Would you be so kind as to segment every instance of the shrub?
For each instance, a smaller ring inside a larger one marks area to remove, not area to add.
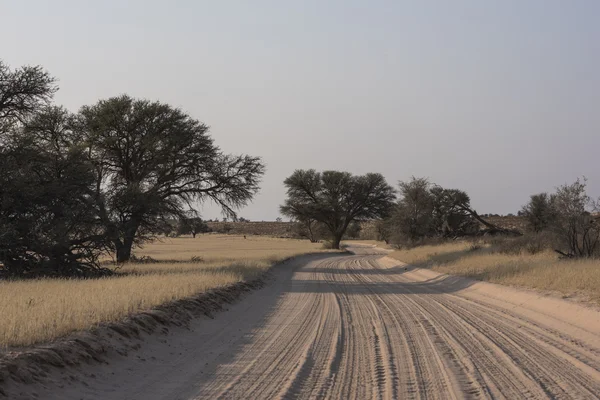
[[[328,249],[326,250],[334,249],[333,241],[329,240],[325,240],[324,242],[323,240],[322,247],[324,249]]]
[[[598,216],[592,214],[591,211],[597,211],[600,207],[600,200],[596,201],[592,200],[586,193],[586,180],[578,180],[572,184],[559,187],[553,199],[552,204],[556,217],[550,228],[559,236],[561,247],[567,251],[569,257],[595,257],[600,256],[600,226]]]
[[[531,233],[520,237],[512,238],[502,237],[504,238],[495,238],[490,241],[491,252],[496,253],[516,255],[525,253],[530,254],[537,254],[547,250],[553,249],[556,244],[556,236],[549,232],[544,232],[542,233]]]
[[[474,252],[482,249],[484,247],[479,243],[472,243],[469,249],[470,252]]]
[[[410,249],[421,246],[434,246],[443,244],[452,241],[451,239],[440,237],[428,237],[412,240],[405,236],[399,235],[395,235],[390,242],[391,246],[397,249]]]
[[[540,194],[531,195],[530,200],[521,210],[520,214],[526,218],[528,227],[532,232],[540,232],[546,230],[555,219],[555,210],[552,204],[555,196],[550,196],[546,193],[538,193]]]

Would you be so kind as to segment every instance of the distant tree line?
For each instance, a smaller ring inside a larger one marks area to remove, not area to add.
[[[51,103],[54,94],[58,89],[55,79],[39,66],[11,69],[0,60],[0,263],[5,274],[23,276],[85,276],[111,273],[98,262],[101,255],[112,254],[118,263],[130,260],[133,247],[152,238],[173,219],[190,219],[184,229],[193,235],[205,227],[188,217],[201,201],[211,200],[220,205],[225,215],[231,218],[236,218],[236,209],[248,203],[257,191],[265,167],[260,158],[246,155],[227,155],[216,145],[208,133],[208,127],[179,109],[164,103],[133,98],[126,95],[101,100],[74,113]]]
[[[452,238],[485,235],[521,236],[523,232],[499,226],[480,216],[472,206],[469,194],[459,189],[448,189],[432,183],[427,179],[412,177],[409,181],[399,181],[399,190],[394,190],[380,174],[367,174],[359,177],[346,172],[333,171],[297,170],[283,182],[287,189],[287,198],[280,208],[281,213],[296,222],[298,235],[314,242],[324,239],[329,240],[333,248],[339,248],[342,239],[356,237],[360,231],[360,221],[376,220],[377,239],[399,247],[423,244],[431,239]],[[600,216],[594,213],[600,211],[600,200],[595,201],[587,195],[585,181],[577,180],[574,184],[560,186],[554,194],[543,193],[531,196],[529,203],[518,213],[528,221],[528,233],[546,233],[544,246],[554,246],[555,250],[565,257],[600,257]]]
[[[74,113],[51,103],[58,88],[55,79],[39,66],[27,66],[11,69],[0,60],[0,273],[12,276],[92,276],[112,273],[98,261],[104,255],[111,255],[119,263],[129,261],[134,247],[161,234],[188,234],[195,236],[209,229],[198,215],[197,206],[209,199],[222,207],[225,221],[248,221],[237,216],[236,210],[250,201],[258,190],[265,168],[259,157],[226,154],[214,144],[207,126],[179,109],[164,103],[133,98],[126,95],[101,100]],[[429,238],[450,238],[486,234],[517,235],[521,233],[495,225],[482,217],[471,207],[469,195],[462,190],[443,188],[422,177],[400,182],[398,191],[389,185],[381,174],[355,175],[340,171],[297,170],[284,181],[288,196],[279,211],[298,225],[298,234],[314,241],[327,239],[333,248],[339,248],[342,239],[359,235],[361,221],[377,220],[378,238],[399,246],[419,245]],[[519,213],[527,219],[530,233],[551,235],[558,251],[565,257],[594,257],[600,254],[599,201],[593,200],[586,192],[585,179],[561,186],[553,194],[535,194]]]

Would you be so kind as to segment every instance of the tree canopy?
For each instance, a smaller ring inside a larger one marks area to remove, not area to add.
[[[237,209],[250,201],[258,190],[265,167],[259,157],[224,154],[208,133],[209,128],[179,109],[163,103],[137,99],[125,95],[100,101],[74,114],[63,108],[49,105],[56,89],[54,79],[40,67],[23,67],[12,71],[0,61],[0,211],[0,263],[5,271],[17,275],[83,275],[107,271],[99,265],[98,258],[103,251],[115,253],[118,263],[129,260],[133,246],[161,232],[171,221],[183,218],[205,201],[212,201],[220,205],[226,215],[235,219]]]
[[[351,222],[364,219],[381,218],[387,216],[395,199],[394,190],[385,180],[381,174],[371,173],[359,176],[353,175],[347,172],[333,171],[319,172],[312,170],[297,170],[284,181],[288,197],[280,208],[282,214],[298,221],[314,220],[326,226],[331,236],[332,248],[339,248],[341,240]]]
[[[177,230],[177,235],[184,235],[191,234],[195,238],[198,233],[203,233],[210,232],[211,230],[205,221],[203,221],[200,217],[192,215],[192,216],[181,218],[178,223]]]
[[[72,119],[66,110],[48,105],[56,89],[52,77],[39,66],[27,66],[12,70],[0,61],[0,261],[6,274],[26,276],[41,276],[87,275],[92,271],[96,273],[105,271],[96,261],[105,246],[102,235],[94,214],[91,196],[94,180],[93,171],[82,148],[70,129]]]
[[[526,217],[529,229],[535,232],[541,232],[547,229],[555,219],[553,203],[556,196],[551,196],[544,192],[536,194],[530,196],[530,200],[526,205],[522,207],[520,215]]]
[[[42,131],[26,126],[24,130],[11,137],[9,142],[0,149],[0,197],[2,205],[0,213],[0,223],[3,232],[0,238],[1,260],[9,273],[24,275],[82,275],[106,271],[97,265],[97,256],[106,248],[101,228],[97,222],[92,203],[94,180],[93,171],[82,150],[71,143],[60,126],[48,126],[47,130]]]
[[[458,189],[448,189],[432,183],[426,178],[419,178],[413,177],[409,180],[399,182],[400,192],[399,199],[389,219],[380,223],[377,227],[378,233],[381,238],[387,241],[393,240],[397,244],[405,243],[412,244],[417,243],[422,239],[427,237],[442,236],[450,237],[474,234],[479,231],[479,222],[489,224],[480,218],[470,204],[470,199],[467,193]]]
[[[43,106],[48,105],[57,89],[54,78],[40,66],[24,66],[13,70],[0,60],[0,133],[5,132],[14,127],[15,123],[24,121],[28,116],[32,114]]]
[[[235,209],[247,204],[258,190],[260,180],[264,172],[264,165],[259,158],[246,155],[237,156],[224,154],[214,143],[208,132],[208,126],[192,118],[182,111],[163,103],[121,96],[100,101],[95,105],[82,107],[77,119],[77,129],[85,141],[90,160],[94,166],[97,192],[96,203],[99,216],[115,248],[118,262],[129,260],[133,243],[143,239],[167,218],[183,218],[187,209],[195,209],[198,202],[211,200],[220,205],[227,216],[236,217]]]

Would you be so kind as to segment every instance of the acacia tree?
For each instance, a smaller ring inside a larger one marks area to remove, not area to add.
[[[309,239],[312,243],[316,243],[323,237],[327,235],[326,228],[325,230],[323,224],[310,217],[301,217],[294,220],[296,233],[301,237],[305,237]]]
[[[219,204],[226,215],[235,219],[235,210],[249,202],[258,190],[258,185],[264,172],[264,166],[260,158],[246,155],[235,156],[224,154],[214,143],[208,132],[208,127],[178,109],[162,103],[134,99],[126,95],[100,101],[95,105],[83,107],[78,115],[78,130],[84,139],[89,157],[94,166],[95,176],[95,203],[99,218],[116,252],[117,263],[129,260],[132,248],[135,244],[148,238],[165,219],[185,217],[185,211],[189,209],[195,210],[199,202],[211,200]]]
[[[600,211],[600,199],[594,201],[586,192],[586,178],[582,180],[578,179],[573,183],[560,186],[552,197],[551,205],[553,217],[549,228],[556,233],[567,253],[557,250],[562,254],[571,257],[598,257],[600,253],[600,217],[592,213]]]
[[[538,193],[530,196],[530,200],[526,205],[522,207],[521,214],[523,216],[527,219],[528,227],[534,232],[541,232],[548,229],[551,224],[555,221],[556,217],[554,211],[553,203],[555,196],[549,196],[548,193]]]
[[[354,176],[348,172],[330,171],[318,172],[312,170],[297,170],[284,181],[288,197],[280,208],[282,214],[296,220],[303,220],[312,219],[321,223],[327,227],[332,240],[332,248],[339,249],[341,240],[351,222],[363,219],[380,218],[387,216],[395,198],[394,190],[385,180],[381,174],[370,173],[362,176]]]
[[[0,60],[0,134],[5,133],[15,128],[16,124],[21,123],[28,117],[46,105],[48,105],[57,89],[54,78],[40,66],[25,66],[12,70]]]
[[[392,217],[393,223],[399,236],[406,238],[410,241],[415,241],[423,237],[430,236],[434,229],[433,220],[434,198],[430,191],[431,185],[428,179],[412,177],[410,181],[399,181],[400,193],[400,198],[397,203]]]
[[[90,196],[93,185],[93,171],[91,167],[68,126],[70,119],[66,110],[48,106],[56,90],[55,79],[39,66],[25,66],[12,70],[0,60],[0,261],[4,273],[22,276],[61,276],[108,272],[99,266],[97,259],[103,248],[103,240],[97,229]]]
[[[433,197],[433,222],[436,233],[446,236],[452,236],[469,234],[473,234],[479,232],[479,224],[477,218],[480,218],[470,204],[470,196],[465,192],[458,189],[447,189],[435,184],[430,190]]]
[[[206,222],[199,217],[195,216],[180,218],[177,229],[177,234],[180,235],[191,234],[194,239],[198,233],[205,233],[211,231]]]
[[[447,189],[435,184],[431,184],[428,179],[412,177],[409,181],[400,181],[400,197],[389,220],[381,222],[378,227],[378,234],[386,241],[392,240],[399,244],[405,241],[413,244],[426,237],[470,235],[479,233],[481,222],[491,233],[517,234],[515,232],[501,228],[486,221],[472,208],[468,194],[460,189]]]
[[[63,109],[53,107],[27,120],[24,126],[12,132],[0,148],[0,225],[2,229],[0,235],[0,260],[9,274],[24,276],[84,276],[111,272],[99,266],[98,257],[106,247],[101,227],[97,223],[92,201],[94,182],[93,168],[71,134],[68,113]]]

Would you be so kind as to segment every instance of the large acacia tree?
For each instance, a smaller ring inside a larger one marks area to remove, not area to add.
[[[105,247],[101,228],[97,224],[91,201],[94,178],[92,167],[69,127],[71,118],[66,110],[48,106],[57,87],[54,79],[39,66],[27,66],[11,69],[0,60],[0,255],[1,273],[16,276],[79,276],[107,272],[97,264],[98,256]]]
[[[0,148],[0,238],[0,262],[4,264],[4,269],[9,275],[32,276],[86,276],[109,273],[98,264],[98,256],[107,248],[102,228],[98,223],[93,206],[94,171],[83,150],[71,135],[72,131],[68,128],[69,116],[65,110],[52,107],[26,121],[23,127],[11,133]]]
[[[326,171],[322,173],[312,170],[297,170],[284,181],[288,197],[281,207],[282,214],[299,221],[310,219],[317,221],[326,226],[331,236],[332,247],[338,249],[342,238],[351,222],[363,219],[381,218],[386,216],[392,207],[395,197],[393,188],[389,185],[381,174],[371,173],[360,176],[355,176],[347,172],[331,171]]]
[[[237,208],[248,203],[259,189],[258,184],[264,172],[264,165],[259,158],[246,155],[225,155],[214,143],[208,132],[209,128],[182,111],[167,104],[135,99],[128,96],[122,96],[100,101],[95,105],[83,107],[80,111],[76,129],[83,138],[89,158],[94,166],[96,187],[95,204],[99,218],[116,253],[117,262],[129,261],[132,248],[136,243],[148,237],[168,219],[185,217],[187,212],[196,208],[200,201],[211,200],[220,205],[227,216],[234,217]]]

